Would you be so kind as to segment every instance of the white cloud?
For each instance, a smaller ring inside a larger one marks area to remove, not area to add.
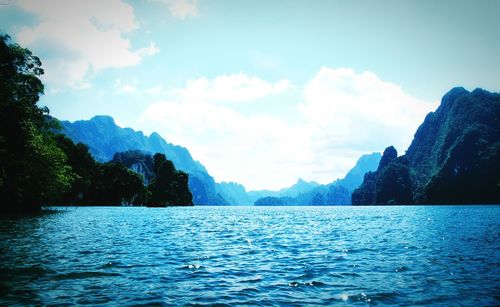
[[[370,72],[356,73],[352,69],[344,68],[334,69],[323,67],[315,77],[305,85],[304,92],[305,102],[299,106],[306,119],[315,125],[314,137],[318,138],[335,148],[342,146],[364,150],[368,150],[372,148],[381,148],[387,145],[393,145],[402,150],[406,149],[410,143],[416,129],[427,113],[435,108],[436,104],[417,99],[407,94],[398,86],[392,83],[380,80],[375,74]]]
[[[249,76],[240,72],[239,74],[223,75],[210,80],[206,78],[201,78],[188,81],[186,87],[172,90],[171,94],[177,96],[181,99],[190,101],[197,100],[201,100],[227,102],[235,102],[252,101],[267,96],[284,92],[292,86],[286,78],[274,83],[269,83],[254,76]]]
[[[157,46],[153,41],[151,41],[148,47],[141,48],[137,50],[137,54],[140,56],[151,56],[156,54],[160,52],[160,50]]]
[[[379,79],[374,73],[357,73],[350,69],[339,69],[323,68],[303,87],[303,103],[289,105],[299,113],[299,119],[292,119],[285,116],[285,112],[261,116],[249,115],[233,109],[235,105],[220,103],[226,100],[236,101],[241,100],[254,101],[264,94],[281,93],[289,86],[287,81],[272,83],[244,75],[221,76],[212,80],[200,79],[189,82],[185,88],[172,90],[171,100],[153,102],[142,115],[141,120],[146,129],[158,131],[170,141],[187,147],[195,157],[201,161],[218,181],[235,181],[243,183],[248,189],[279,188],[293,184],[299,177],[324,183],[330,182],[344,175],[353,166],[360,155],[382,150],[389,145],[395,145],[400,151],[406,149],[416,129],[428,112],[435,109],[437,103],[429,103],[410,96],[396,85]],[[239,90],[238,84],[252,84],[251,88],[261,91]]]
[[[130,84],[124,83],[120,80],[122,79],[117,79],[114,84],[115,90],[118,93],[125,93],[129,94],[133,93],[137,93],[137,88],[135,84]]]
[[[109,68],[118,68],[136,65],[140,63],[142,57],[155,54],[160,50],[152,41],[148,47],[133,51],[129,40],[122,36],[138,28],[132,6],[119,0],[100,1],[96,0],[87,1],[51,0],[42,1],[36,0],[21,0],[17,2],[18,7],[35,15],[39,23],[31,27],[23,27],[17,35],[17,39],[21,44],[29,47],[41,56],[46,73],[43,79],[54,85],[66,84],[76,88],[90,87],[89,78],[100,71]]]
[[[167,7],[173,17],[179,19],[184,20],[187,18],[192,18],[197,17],[199,13],[198,6],[198,0],[158,0],[164,3]]]

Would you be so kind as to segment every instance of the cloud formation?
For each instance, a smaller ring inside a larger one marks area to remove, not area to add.
[[[124,83],[121,79],[116,79],[114,85],[116,93],[123,94],[123,93],[128,94],[137,93],[137,88],[135,84]]]
[[[193,18],[198,16],[199,12],[198,7],[198,0],[157,0],[165,4],[173,17],[182,20],[189,18]]]
[[[247,75],[242,73],[237,74],[223,75],[210,80],[206,78],[201,78],[188,81],[186,87],[172,90],[170,93],[185,101],[205,101],[232,102],[240,102],[251,101],[271,95],[275,94],[279,94],[290,88],[291,85],[287,78],[274,83],[270,83],[256,77]]]
[[[265,187],[276,187],[297,175],[295,169],[297,161],[305,161],[309,159],[308,146],[298,146],[297,140],[306,141],[306,137],[301,135],[300,127],[294,127],[282,119],[268,116],[246,116],[227,107],[208,102],[192,101],[159,101],[149,106],[142,116],[143,122],[162,133],[169,141],[186,146],[209,170],[219,180],[231,180],[241,182],[250,188]],[[259,186],[255,185],[257,179]],[[279,167],[280,171],[276,172]]]
[[[417,99],[407,94],[397,85],[380,80],[373,72],[357,73],[351,69],[341,68],[335,69],[324,67],[303,87],[303,102],[289,106],[299,113],[299,119],[293,120],[280,114],[262,116],[248,115],[238,111],[235,104],[227,103],[228,100],[255,101],[266,96],[284,94],[289,87],[289,82],[284,80],[272,83],[242,74],[218,77],[211,80],[204,78],[191,81],[183,88],[172,90],[170,99],[156,102],[149,106],[142,115],[142,122],[159,131],[172,142],[186,146],[196,158],[201,160],[218,181],[235,181],[243,183],[248,189],[279,188],[293,184],[299,177],[324,183],[328,183],[344,175],[353,166],[360,155],[383,150],[386,146],[394,145],[400,150],[406,149],[412,139],[413,134],[427,113],[435,109],[436,104]],[[241,85],[249,85],[250,89],[239,90]]]
[[[370,72],[357,73],[350,68],[341,68],[335,69],[324,67],[304,86],[304,101],[299,108],[307,121],[314,124],[315,136],[327,139],[329,144],[336,147],[344,146],[361,150],[367,150],[388,144],[403,150],[409,146],[414,132],[427,113],[435,108],[436,104],[417,99],[407,94],[398,86],[392,83],[381,80],[378,76]]]
[[[90,87],[89,77],[104,69],[132,66],[139,64],[142,57],[152,55],[160,51],[153,41],[146,47],[134,51],[129,40],[123,35],[135,30],[140,26],[135,19],[133,7],[120,0],[109,0],[105,1],[93,0],[84,1],[68,0],[52,0],[48,1],[28,0],[21,0],[16,2],[18,7],[34,15],[39,21],[35,26],[24,26],[16,36],[21,45],[29,47],[42,57],[46,73],[43,79],[50,84],[58,86],[67,85],[76,88]]]
[[[147,47],[141,48],[136,51],[137,54],[142,57],[145,56],[151,56],[156,54],[160,52],[160,50],[156,44],[152,41],[151,41],[149,45]]]

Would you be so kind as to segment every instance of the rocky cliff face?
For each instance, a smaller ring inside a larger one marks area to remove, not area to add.
[[[138,150],[132,150],[128,151],[115,153],[111,162],[123,164],[123,165],[137,173],[141,176],[145,185],[148,185],[154,176],[154,163],[153,158],[151,155]]]
[[[381,163],[377,171],[366,175],[362,186],[353,193],[352,200],[353,205],[394,204],[466,204],[496,203],[500,202],[500,94],[492,93],[479,89],[469,92],[462,88],[454,88],[443,97],[440,105],[436,111],[429,114],[417,131],[412,142],[405,155],[394,159],[394,153],[391,149],[386,158],[381,161],[390,160],[389,163]]]

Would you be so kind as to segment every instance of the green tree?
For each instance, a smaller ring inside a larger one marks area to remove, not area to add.
[[[96,176],[97,164],[98,164],[91,155],[87,146],[81,143],[75,144],[70,139],[63,135],[56,135],[55,138],[58,146],[66,155],[68,164],[71,168],[73,178],[71,186],[66,192],[61,193],[55,197],[54,201],[64,204],[74,204],[85,203],[90,187]]]
[[[103,164],[97,164],[96,174],[92,181],[86,201],[86,203],[96,205],[109,205],[138,204],[144,199],[144,195],[146,192],[140,176],[136,173],[127,169],[124,165],[121,164],[108,162]]]
[[[378,175],[376,183],[376,191],[375,204],[385,205],[406,204],[412,204],[412,190],[409,172],[409,170],[403,158],[397,158],[391,162],[378,172]]]
[[[188,187],[188,175],[181,171],[177,171],[172,161],[166,159],[164,154],[156,153],[153,158],[154,162],[155,176],[148,187],[150,194],[149,204],[155,206],[178,205],[192,205],[192,195]]]
[[[58,148],[52,134],[49,132],[50,126],[45,118],[49,111],[46,107],[41,108],[37,106],[38,99],[43,93],[44,87],[38,76],[43,74],[40,60],[28,50],[10,42],[10,37],[6,35],[0,35],[0,186],[1,211],[31,211],[40,209],[42,203],[60,191],[65,191],[70,186],[72,178],[71,170],[66,164],[66,158],[62,150]]]

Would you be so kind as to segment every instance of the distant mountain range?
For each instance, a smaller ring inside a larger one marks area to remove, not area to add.
[[[325,185],[321,185],[316,183],[307,183],[301,180],[295,185],[295,189],[285,189],[282,194],[269,195],[265,195],[255,201],[255,205],[265,206],[266,205],[312,205],[316,206],[331,205],[351,205],[351,192],[362,183],[365,173],[376,170],[381,158],[381,153],[373,153],[368,155],[364,155],[359,159],[354,167],[348,172],[344,178]]]
[[[146,136],[140,131],[136,131],[130,128],[118,127],[111,116],[96,116],[88,120],[82,120],[73,122],[65,121],[60,121],[62,132],[76,143],[86,144],[95,159],[102,162],[114,160],[143,175],[146,185],[151,175],[149,156],[157,152],[165,154],[167,158],[173,162],[176,168],[189,174],[189,187],[193,195],[193,201],[195,205],[252,205],[260,199],[272,197],[281,199],[281,202],[287,200],[283,205],[340,204],[350,204],[350,197],[352,190],[361,184],[364,174],[375,169],[381,154],[376,153],[362,157],[351,171],[344,178],[327,185],[321,185],[315,182],[307,182],[301,179],[290,187],[275,191],[264,190],[260,191],[247,191],[243,185],[232,182],[217,183],[202,164],[194,159],[186,148],[169,143],[157,133]]]
[[[450,90],[443,98],[437,111],[429,113],[422,124],[418,129],[410,146],[405,154],[399,157],[394,147],[388,147],[385,151],[377,171],[366,174],[362,185],[352,195],[352,205],[418,204],[487,204],[500,203],[500,94],[478,89],[470,92],[461,87]]]
[[[301,179],[299,179],[295,184],[287,188],[284,188],[278,191],[265,190],[251,191],[246,191],[244,186],[240,184],[232,182],[223,182],[218,184],[217,189],[221,195],[225,195],[230,202],[237,205],[253,205],[255,201],[260,198],[269,196],[276,197],[294,197],[306,192],[321,185],[315,182],[307,182]]]

